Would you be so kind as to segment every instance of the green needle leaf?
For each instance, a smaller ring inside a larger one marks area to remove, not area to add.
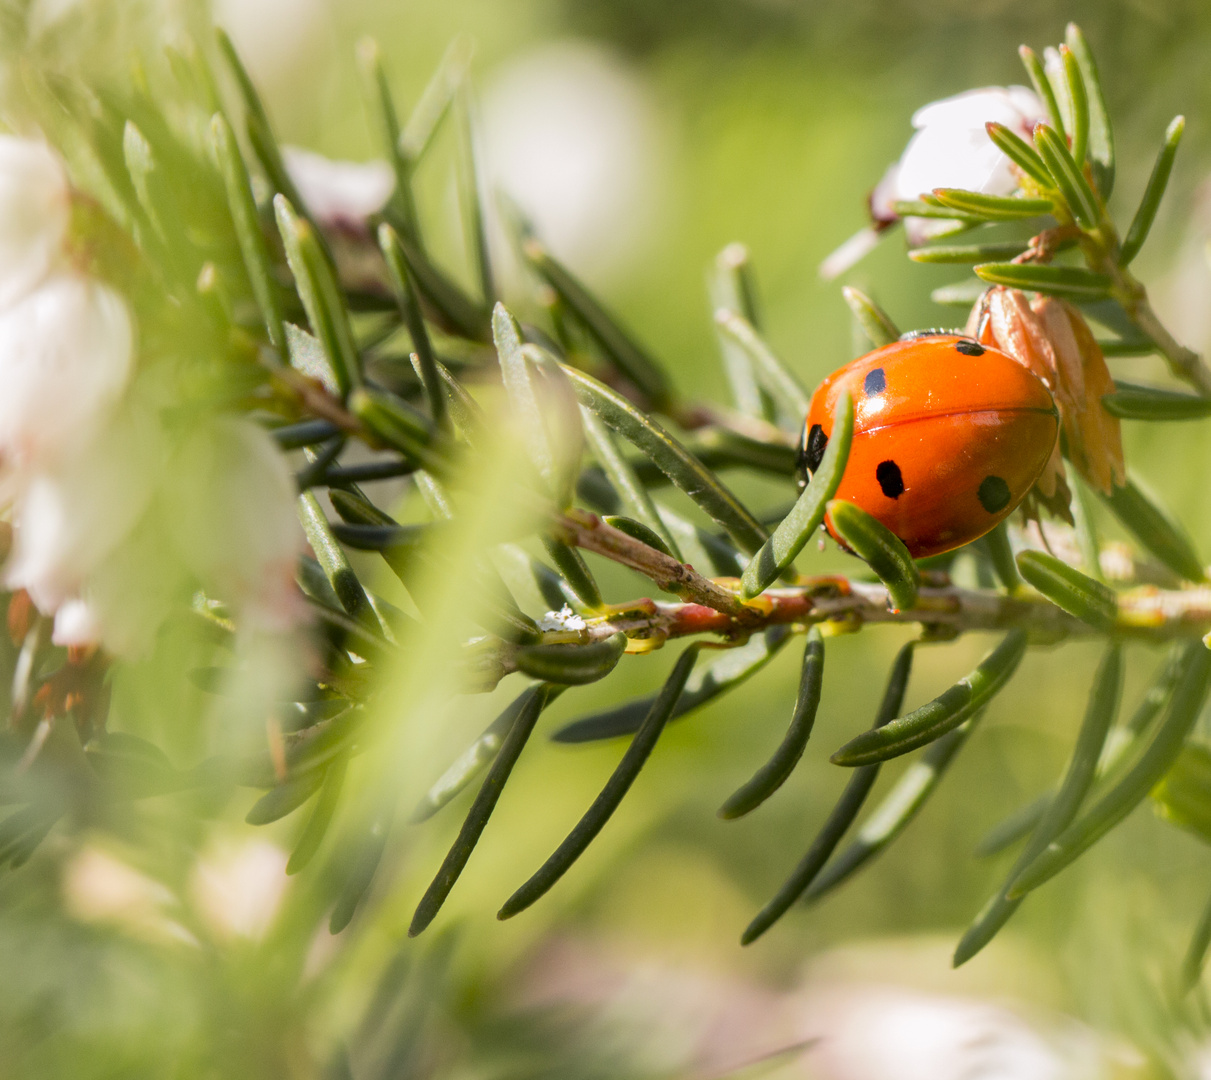
[[[671,391],[664,372],[592,295],[563,265],[553,258],[537,240],[531,238],[524,243],[524,255],[531,266],[560,296],[577,317],[614,365],[650,399],[654,408],[662,411],[672,403]]]
[[[465,76],[455,95],[455,110],[459,136],[457,163],[460,208],[462,213],[465,232],[471,243],[473,264],[484,304],[493,304],[497,292],[493,273],[487,226],[488,216],[485,209],[484,180],[480,164],[481,154],[478,144],[478,128],[474,102],[468,80]]]
[[[216,113],[211,120],[212,149],[225,185],[229,207],[236,236],[252,290],[264,320],[270,341],[281,353],[285,353],[284,318],[279,288],[253,196],[248,173],[229,124],[221,113]]]
[[[386,845],[394,815],[394,801],[389,807],[380,809],[371,819],[363,836],[359,838],[358,847],[349,876],[329,920],[329,932],[334,935],[340,933],[349,923],[372,883]]]
[[[974,303],[978,301],[986,290],[986,285],[978,279],[968,279],[952,285],[939,287],[931,292],[931,298],[932,302],[941,306],[952,306],[970,309]]]
[[[812,730],[821,695],[825,654],[823,637],[818,626],[814,626],[808,631],[797,698],[790,725],[782,742],[768,761],[723,804],[717,815],[725,819],[736,819],[752,811],[782,786],[802,757]]]
[[[1089,103],[1082,71],[1075,55],[1067,45],[1060,45],[1059,50],[1062,62],[1072,120],[1071,129],[1071,155],[1079,171],[1084,169],[1088,146],[1090,122]]]
[[[275,193],[283,194],[295,208],[305,206],[287,170],[263,104],[247,71],[243,65],[230,39],[222,29],[216,29],[218,45],[236,81],[245,109],[245,123],[250,144]]]
[[[991,221],[1024,219],[1053,213],[1055,207],[1050,199],[999,196],[950,188],[939,188],[934,190],[933,195],[943,207],[972,216]]]
[[[1165,716],[1152,742],[1126,774],[1079,818],[1050,843],[1044,851],[1018,875],[1007,892],[1009,899],[1020,898],[1049,880],[1076,859],[1121,821],[1148,795],[1176,760],[1186,737],[1196,721],[1207,696],[1211,674],[1211,652],[1199,640],[1185,646],[1181,670]]]
[[[722,309],[715,312],[716,325],[724,336],[743,350],[752,363],[758,379],[782,412],[789,417],[801,418],[806,416],[810,399],[799,381],[776,356],[747,319],[733,311]]]
[[[750,553],[759,549],[766,539],[765,529],[726,487],[690,453],[658,424],[637,409],[621,395],[582,372],[565,365],[563,369],[573,386],[580,403],[593,411],[612,429],[635,446],[714,520],[731,534],[741,548]]]
[[[275,215],[291,271],[313,332],[322,345],[343,397],[362,383],[360,362],[343,296],[331,264],[310,223],[299,216],[285,195],[279,194],[274,199]]]
[[[985,223],[982,217],[964,214],[936,202],[928,202],[923,199],[917,200],[901,200],[893,203],[893,209],[898,217],[915,217],[948,221],[954,222],[966,229],[972,228]]]
[[[418,905],[408,931],[409,937],[415,937],[426,929],[435,917],[464,869],[492,814],[508,779],[542,711],[551,699],[552,688],[539,683],[524,694],[525,701],[519,709],[455,840],[437,873]]]
[[[490,310],[472,298],[426,256],[424,252],[404,231],[399,234],[399,245],[418,292],[428,301],[429,307],[426,313],[434,322],[445,330],[474,341],[490,341]]]
[[[416,466],[440,477],[449,472],[449,464],[431,444],[433,440],[433,425],[429,418],[402,399],[380,388],[362,386],[350,394],[348,403],[351,410],[380,441],[397,450]]]
[[[748,250],[743,244],[733,243],[724,248],[715,259],[708,278],[709,291],[713,310],[737,313],[755,328],[758,324],[754,284]],[[753,362],[746,349],[730,338],[716,322],[725,371],[736,407],[743,415],[772,420]]]
[[[313,492],[304,492],[298,498],[298,512],[307,540],[345,611],[360,623],[377,634],[381,632],[377,617],[363,587],[336,538]]]
[[[515,662],[518,670],[534,678],[560,685],[581,685],[596,681],[608,675],[618,663],[626,648],[627,638],[624,633],[618,632],[603,640],[585,645],[558,644],[522,646],[517,652]]]
[[[974,670],[934,700],[877,730],[858,735],[831,757],[832,763],[845,766],[867,765],[901,755],[936,739],[960,725],[979,709],[986,705],[1009,680],[1025,652],[1027,641],[1025,632],[1019,629],[1009,632],[999,645],[985,657]]]
[[[321,845],[337,809],[347,769],[347,757],[338,757],[324,771],[323,785],[311,816],[287,863],[286,874],[292,875],[302,871],[311,861]]]
[[[1113,188],[1115,172],[1115,153],[1112,128],[1109,118],[1099,73],[1095,61],[1082,32],[1076,24],[1069,23],[1066,30],[1067,45],[1077,60],[1087,93],[1089,118],[1088,156],[1095,181],[1103,199],[1108,199]]]
[[[1120,522],[1149,552],[1183,579],[1194,582],[1206,580],[1203,566],[1191,541],[1180,526],[1167,511],[1161,508],[1154,497],[1146,493],[1134,477],[1129,476],[1126,486],[1112,488],[1111,495],[1101,497]]]
[[[1143,196],[1121,247],[1119,261],[1120,266],[1127,266],[1138,254],[1149,233],[1172,171],[1174,161],[1185,127],[1185,118],[1179,115],[1170,124],[1166,131],[1164,142],[1155,163]]]
[[[424,321],[414,282],[406,260],[398,233],[386,222],[378,228],[378,240],[388,271],[390,283],[413,344],[419,375],[432,418],[439,427],[445,425],[447,419],[446,396],[438,370],[435,354]]]
[[[1004,261],[1011,260],[1027,250],[1027,244],[1014,241],[968,245],[933,245],[908,249],[908,257],[915,262],[929,264],[969,264]]]
[[[498,913],[498,919],[508,919],[529,907],[550,889],[583,853],[600,832],[626,795],[651,753],[665,725],[672,715],[696,660],[700,645],[693,643],[684,650],[619,764],[592,805],[568,836],[537,872],[507,900]]]
[[[769,628],[761,634],[754,634],[746,644],[726,651],[694,670],[669,720],[675,720],[710,702],[738,686],[767,665],[792,636],[788,627],[778,625]],[[635,734],[657,698],[650,696],[576,720],[559,729],[551,738],[555,742],[571,744],[588,742]]]
[[[528,689],[512,701],[506,708],[442,775],[429,790],[417,806],[410,819],[413,824],[429,819],[467,787],[482,770],[496,758],[504,739],[533,695],[532,689]],[[549,691],[547,703],[554,700],[561,691],[561,687],[552,687]]]
[[[1102,396],[1102,404],[1112,415],[1125,419],[1153,421],[1168,421],[1198,419],[1211,415],[1211,399],[1176,391],[1116,381],[1116,392]]]
[[[1019,570],[1027,582],[1063,610],[1100,630],[1107,631],[1114,627],[1117,616],[1117,597],[1113,589],[1075,569],[1052,555],[1032,550],[1020,552],[1016,559]]]
[[[1048,125],[1039,123],[1034,129],[1034,142],[1037,149],[1073,217],[1082,228],[1091,230],[1097,227],[1101,219],[1101,210],[1096,196],[1067,146],[1064,136]]]
[[[1003,586],[1011,594],[1021,587],[1021,581],[1008,535],[1007,524],[1003,521],[980,540]]]
[[[831,500],[826,508],[833,528],[849,548],[870,565],[887,587],[892,608],[896,611],[910,610],[915,606],[920,582],[919,570],[900,539],[879,521],[856,506],[843,500]]]
[[[748,945],[768,930],[811,885],[860,811],[876,780],[881,765],[875,764],[854,769],[841,796],[803,858],[784,884],[747,927],[741,938],[742,945]],[[877,729],[894,719],[900,709],[911,672],[915,643],[911,642],[901,648],[893,664],[883,698],[871,730]]]
[[[1063,117],[1054,90],[1042,64],[1034,50],[1022,44],[1019,48],[1019,55],[1039,98],[1045,105],[1053,126],[1059,131],[1064,132]]]
[[[868,296],[852,286],[845,286],[842,290],[843,297],[862,330],[873,346],[877,348],[898,341],[901,333],[888,315]]]
[[[934,792],[955,756],[965,743],[984,713],[979,708],[968,720],[931,744],[919,760],[909,765],[893,788],[871,813],[852,843],[839,854],[810,885],[803,896],[803,903],[810,905],[841,884],[889,846],[913,820]]]
[[[1007,892],[1018,873],[1032,862],[1073,820],[1093,783],[1106,738],[1118,710],[1123,678],[1122,646],[1114,642],[1108,647],[1095,676],[1084,719],[1063,780],[1000,891],[992,897],[960,940],[953,958],[954,967],[958,967],[973,957],[988,943],[1015,912],[1021,901],[1007,899]]]
[[[990,138],[999,149],[1013,162],[1045,190],[1054,189],[1054,182],[1043,161],[1034,148],[1005,125],[997,122],[989,122],[984,126]]]
[[[833,429],[819,466],[791,511],[747,564],[741,579],[741,597],[749,599],[761,593],[790,565],[811,536],[819,527],[844,474],[852,439],[854,416],[853,399],[847,392],[839,399],[835,412]]]
[[[600,590],[586,562],[577,550],[550,536],[543,536],[543,544],[556,567],[585,609],[592,611],[600,610],[604,603]]]
[[[988,263],[975,266],[974,273],[984,281],[1029,291],[1034,291],[1082,302],[1105,299],[1110,295],[1111,279],[1107,276],[1082,267],[1041,264]]]
[[[661,540],[661,544],[651,544],[659,550],[664,550],[679,561],[684,561],[679,549],[646,489],[620,450],[611,431],[593,410],[581,406],[581,419],[589,446],[622,504],[636,522],[643,525]],[[626,532],[626,528],[611,521],[615,526]]]
[[[1201,916],[1190,943],[1181,968],[1181,987],[1188,992],[1195,987],[1200,980],[1209,948],[1211,948],[1211,901],[1209,901]]]
[[[302,805],[316,793],[322,785],[327,770],[308,770],[300,776],[288,778],[257,801],[248,813],[245,819],[247,824],[257,826],[269,824],[286,816]]]
[[[357,45],[357,56],[362,77],[363,94],[381,154],[395,173],[395,186],[390,198],[390,204],[397,214],[409,236],[419,243],[420,235],[417,212],[412,190],[412,164],[402,149],[400,122],[382,61],[381,51],[376,41],[365,37]]]
[[[1181,669],[1182,647],[1173,647],[1169,656],[1130,719],[1110,736],[1097,771],[1098,778],[1109,775],[1137,744],[1142,734],[1168,702]],[[1011,814],[987,833],[976,846],[975,854],[980,857],[995,855],[1031,832],[1044,815],[1053,796],[1052,792],[1044,792]]]

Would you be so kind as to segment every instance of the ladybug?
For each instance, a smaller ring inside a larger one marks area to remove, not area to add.
[[[1016,508],[1040,476],[1057,441],[1059,422],[1056,404],[1044,382],[1005,352],[952,332],[923,331],[880,348],[844,366],[820,383],[811,400],[799,451],[800,488],[820,465],[832,429],[836,401],[845,390],[851,394],[855,408],[854,432],[848,462],[835,497],[852,502],[880,521],[901,539],[914,559],[951,551],[987,533]],[[839,540],[827,516],[824,525]]]

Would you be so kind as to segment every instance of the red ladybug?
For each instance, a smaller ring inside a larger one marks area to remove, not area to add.
[[[1043,381],[1006,353],[954,333],[928,331],[882,347],[844,366],[822,382],[811,399],[800,450],[800,481],[818,467],[832,430],[836,398],[848,390],[855,404],[854,435],[846,469],[835,497],[852,502],[882,522],[904,542],[912,556],[919,558],[946,552],[984,535],[1016,508],[1043,471],[1057,439],[1059,423],[1055,402]],[[837,538],[828,517],[825,526]]]

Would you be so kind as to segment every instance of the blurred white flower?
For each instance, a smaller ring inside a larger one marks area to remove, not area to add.
[[[304,545],[295,509],[296,485],[285,458],[268,434],[250,421],[224,418],[193,431],[176,455],[172,469],[176,481],[170,491],[171,518],[175,542],[187,566],[213,594],[229,602],[245,616],[245,620],[266,629],[281,630],[293,625],[301,615],[300,600],[294,584],[295,562]]]
[[[279,909],[288,881],[286,874],[287,853],[266,840],[257,838],[238,843],[232,842],[219,844],[198,860],[192,875],[190,892],[199,914],[217,937],[229,940],[236,938],[259,939],[268,931]]]
[[[819,273],[828,280],[846,271],[873,248],[882,229],[899,220],[894,203],[915,200],[937,188],[948,187],[999,195],[1009,195],[1018,187],[1018,178],[1008,158],[989,138],[985,124],[999,122],[1030,142],[1035,124],[1048,118],[1043,104],[1031,89],[1018,86],[979,88],[925,105],[911,117],[915,133],[898,161],[891,165],[868,199],[873,225],[852,236],[823,262]],[[906,222],[910,244],[919,244],[946,227],[946,222],[933,219],[909,218]]]
[[[1091,1032],[1073,1024],[1051,1032],[1032,1025],[1007,1008],[980,999],[945,996],[889,986],[858,986],[846,987],[829,986],[805,1002],[804,1015],[811,1017],[808,1036],[819,1038],[808,1054],[813,1076],[828,1080],[999,1080],[1091,1080],[1104,1075],[1105,1049]]]
[[[382,209],[390,197],[395,185],[394,171],[386,162],[378,160],[362,163],[334,160],[298,147],[282,146],[282,153],[288,171],[312,217],[323,227],[363,232],[366,228],[366,220]]]
[[[97,436],[128,383],[133,363],[133,328],[126,304],[115,291],[98,281],[73,272],[54,273],[0,316],[0,468],[22,470],[50,467]]]
[[[98,643],[102,637],[102,623],[94,607],[82,598],[74,597],[62,602],[54,616],[52,639],[53,644],[63,647],[86,646]]]
[[[21,487],[14,510],[13,549],[3,577],[9,589],[25,588],[41,612],[56,612],[68,599],[77,598],[87,579],[127,535],[151,499],[156,476],[157,447],[150,419],[132,409],[124,409],[85,450],[56,462],[52,468],[33,474]],[[65,641],[78,645],[86,621],[78,606],[64,615],[62,626],[56,618],[56,630]]]
[[[653,214],[659,179],[659,145],[652,107],[642,84],[609,53],[587,44],[565,43],[541,47],[510,63],[489,82],[483,98],[482,120],[489,187],[502,189],[532,222],[541,238],[557,256],[581,270],[607,270],[622,263],[634,250]]]
[[[165,910],[173,905],[174,897],[167,887],[99,848],[86,847],[73,856],[64,867],[62,886],[65,908],[79,921],[116,924],[140,936],[156,939],[169,938],[188,942],[193,940],[184,928],[168,917]]]
[[[0,310],[8,308],[26,294],[46,276],[60,253],[66,236],[71,214],[69,185],[62,164],[54,152],[43,141],[0,134]]]

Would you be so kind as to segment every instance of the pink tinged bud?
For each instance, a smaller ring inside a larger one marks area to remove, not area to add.
[[[71,213],[69,184],[59,159],[43,141],[0,134],[0,310],[6,309],[30,292],[48,273],[61,250],[67,233]]]
[[[133,361],[133,330],[129,312],[121,296],[104,284],[72,272],[57,272],[0,315],[0,465],[19,470],[47,467],[88,443],[104,424],[128,383]]]
[[[286,167],[310,215],[323,227],[361,232],[366,230],[368,218],[382,210],[394,190],[395,178],[392,168],[383,160],[360,163],[333,160],[300,148],[285,146],[282,150]]]

